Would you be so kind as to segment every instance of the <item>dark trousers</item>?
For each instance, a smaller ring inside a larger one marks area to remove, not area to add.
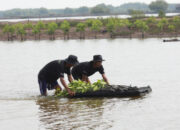
[[[47,91],[48,90],[46,89],[51,90],[56,88],[54,87],[58,85],[58,82],[56,81],[52,83],[48,83],[45,81],[38,78],[38,81],[41,95],[46,95]]]

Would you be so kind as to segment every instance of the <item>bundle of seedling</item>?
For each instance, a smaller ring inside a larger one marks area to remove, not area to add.
[[[75,80],[68,85],[68,86],[70,90],[76,93],[85,93],[89,91],[96,91],[100,90],[100,89],[105,87],[106,83],[106,82],[102,80],[97,80],[99,81],[92,83],[94,84],[87,83],[80,80],[76,81],[78,80]],[[62,90],[58,89],[55,91],[55,96],[58,97],[64,97],[69,95],[67,91],[66,90]]]

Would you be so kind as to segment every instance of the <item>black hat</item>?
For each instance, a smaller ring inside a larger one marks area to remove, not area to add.
[[[65,59],[65,61],[66,63],[74,65],[79,63],[77,59],[77,56],[73,55],[69,55],[68,58]]]
[[[102,57],[101,55],[94,55],[93,57],[93,61],[96,62],[101,61],[105,61]]]

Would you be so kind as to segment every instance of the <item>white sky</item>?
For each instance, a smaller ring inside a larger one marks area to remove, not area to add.
[[[153,1],[156,1],[154,0],[0,0],[0,10],[6,10],[16,8],[23,8],[21,9],[28,8],[37,8],[44,7],[50,9],[62,9],[68,7],[76,8],[82,6],[86,6],[91,7],[101,3],[110,4],[116,6],[118,6],[124,3],[133,2],[144,2],[148,4]],[[180,1],[178,0],[166,0],[166,2],[171,3],[180,3]]]

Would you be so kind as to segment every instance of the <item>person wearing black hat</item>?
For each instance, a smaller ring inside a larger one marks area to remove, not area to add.
[[[71,73],[70,68],[78,63],[78,61],[77,57],[73,55],[69,55],[65,60],[56,60],[49,63],[43,67],[40,71],[38,75],[38,81],[40,89],[40,94],[46,96],[47,94],[47,89],[50,90],[59,88],[60,90],[61,88],[59,84],[58,85],[57,79],[61,78],[60,79],[60,80],[62,84],[70,95],[74,95],[74,92],[73,92],[69,89],[67,84],[66,83],[64,79],[64,74],[65,72],[68,76],[69,83],[70,82],[74,81],[73,80]]]
[[[72,75],[75,80],[79,80],[79,79],[86,82],[90,83],[90,81],[88,77],[92,75],[96,72],[98,71],[102,76],[102,77],[107,84],[109,85],[108,79],[107,78],[104,72],[104,67],[103,69],[102,61],[104,61],[104,60],[101,55],[95,55],[94,54],[93,59],[92,61],[79,63],[79,64],[74,66],[72,69]]]

